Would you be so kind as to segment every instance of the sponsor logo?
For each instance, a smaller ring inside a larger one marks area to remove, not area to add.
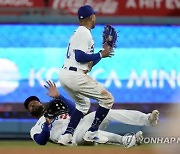
[[[1,60],[0,58],[0,93],[1,95],[5,95],[12,92],[16,90],[16,89],[19,85],[18,79],[19,81],[20,77],[17,65],[14,62],[7,59],[2,58]]]
[[[68,13],[76,14],[79,8],[84,5],[90,5],[92,6],[94,10],[98,11],[99,13],[106,14],[115,14],[113,13],[117,12],[119,3],[117,0],[102,0],[98,1],[94,0],[54,0],[52,6],[55,9],[62,9]]]
[[[33,1],[31,0],[0,0],[0,6],[25,6],[29,7],[33,6]]]

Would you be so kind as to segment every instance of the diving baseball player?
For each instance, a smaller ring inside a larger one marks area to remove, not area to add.
[[[50,81],[47,81],[48,86],[44,86],[48,89],[48,95],[51,97],[55,98],[59,98],[64,102],[66,103],[69,109],[69,113],[64,113],[59,115],[53,119],[50,119],[44,116],[44,110],[45,106],[40,102],[39,98],[35,96],[31,96],[26,99],[24,103],[25,108],[29,111],[31,115],[37,118],[38,118],[38,120],[34,127],[33,126],[30,132],[31,137],[37,144],[41,145],[45,145],[49,140],[55,143],[59,143],[59,140],[61,135],[65,130],[66,129],[72,115],[72,113],[75,108],[74,103],[60,95],[57,89],[55,84]],[[148,126],[153,126],[158,124],[158,115],[159,115],[157,110],[155,110],[151,113],[147,114],[142,113],[142,112],[130,110],[113,110],[112,108],[106,117],[101,124],[100,127],[99,133],[108,138],[107,144],[118,144],[123,145],[126,138],[116,134],[104,131],[103,131],[106,126],[108,125],[109,121],[115,121],[122,122],[127,124],[143,126],[143,125]],[[94,118],[95,114],[95,112],[91,112],[93,113],[88,114],[82,119],[81,120],[74,133],[71,146],[72,145],[83,145],[84,141],[83,137],[86,132],[90,126]],[[142,135],[141,131],[132,136],[132,141],[127,145],[125,146],[130,147],[131,147],[135,145],[138,140]]]
[[[95,114],[94,121],[93,119],[92,124],[85,134],[84,136],[84,140],[92,142],[105,143],[108,141],[108,138],[99,133],[98,132],[99,126],[107,115],[113,104],[114,100],[113,96],[100,84],[92,78],[87,74],[92,68],[95,65],[102,59],[107,57],[111,57],[112,53],[111,54],[112,47],[105,43],[104,42],[103,49],[98,53],[94,53],[94,42],[91,33],[91,29],[95,28],[96,15],[95,17],[95,12],[90,5],[86,5],[79,8],[78,12],[78,16],[80,25],[74,33],[70,39],[67,51],[65,62],[63,67],[60,71],[60,75],[59,79],[62,86],[69,94],[75,102],[76,108],[72,114],[70,121],[66,130],[61,136],[59,140],[60,143],[66,145],[71,144],[73,137],[74,132],[76,128],[80,121],[88,111],[90,107],[90,102],[89,98],[95,99],[99,102],[99,106]]]

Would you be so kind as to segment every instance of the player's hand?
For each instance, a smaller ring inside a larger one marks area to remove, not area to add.
[[[112,51],[112,47],[110,47],[106,42],[103,46],[104,51],[103,49],[101,52],[102,58],[110,57],[114,56],[113,52]]]
[[[59,97],[59,93],[55,83],[49,80],[45,82],[48,84],[43,86],[48,90],[47,95],[51,97],[55,98]]]
[[[110,57],[114,56],[113,52],[105,51],[107,50],[102,50],[101,52],[102,58]]]
[[[104,43],[103,46],[104,50],[109,51],[107,52],[112,52],[112,50],[113,48],[106,43]]]

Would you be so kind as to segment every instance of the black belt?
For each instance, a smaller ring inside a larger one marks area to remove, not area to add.
[[[62,68],[74,71],[77,71],[77,68],[75,67],[71,67],[67,68],[69,67],[64,67],[64,66],[63,64]]]
[[[76,71],[77,71],[77,68],[75,67],[69,67],[69,70]]]
[[[77,72],[79,70],[75,67],[70,66],[69,68],[67,67],[65,67],[63,66],[62,68],[66,69]],[[83,73],[87,74],[89,72],[86,70],[82,70]]]

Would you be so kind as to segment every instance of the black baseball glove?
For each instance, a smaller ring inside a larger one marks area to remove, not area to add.
[[[113,48],[116,47],[117,35],[117,33],[114,27],[110,25],[106,25],[104,28],[103,35],[103,44],[107,43],[109,46]]]
[[[48,119],[53,119],[59,115],[63,114],[68,113],[68,107],[65,103],[64,101],[63,101],[59,98],[55,98],[53,99],[49,102],[48,103],[45,107],[44,116],[45,117],[50,118]]]

